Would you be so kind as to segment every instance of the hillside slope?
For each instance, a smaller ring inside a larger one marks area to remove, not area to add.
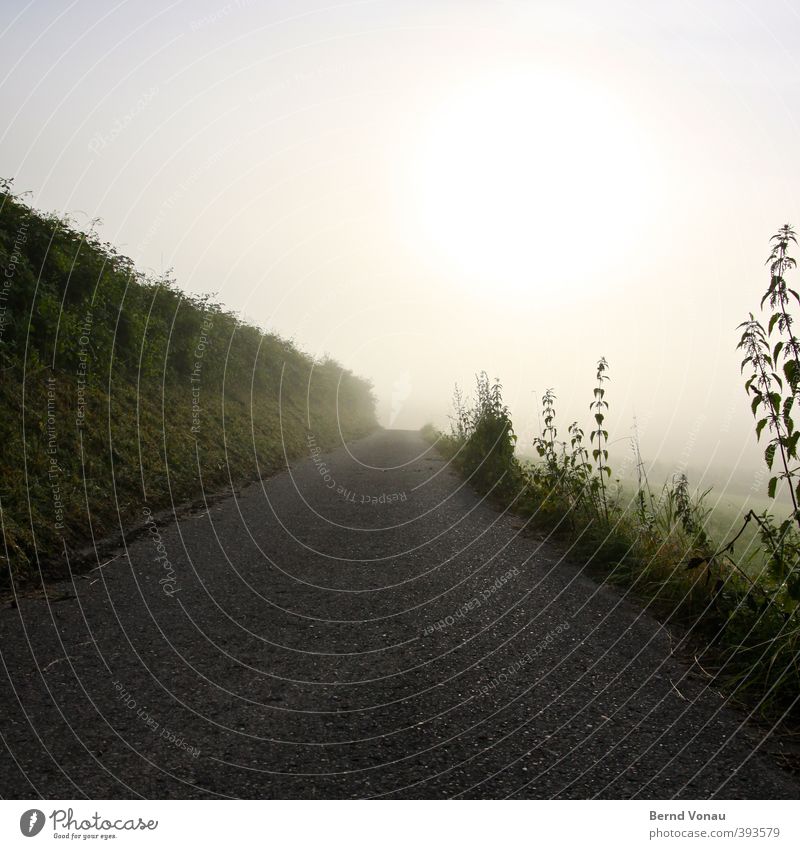
[[[9,565],[16,579],[31,577],[41,567],[46,575],[63,574],[69,556],[100,538],[121,535],[156,512],[282,468],[288,460],[308,452],[309,440],[327,448],[375,428],[374,401],[369,384],[330,360],[316,361],[289,341],[242,322],[210,299],[183,295],[170,279],[155,280],[136,270],[131,260],[66,220],[40,213],[13,195],[7,182],[0,197],[0,399],[4,412],[0,422],[0,506],[4,544],[0,566],[0,585],[9,582]]]

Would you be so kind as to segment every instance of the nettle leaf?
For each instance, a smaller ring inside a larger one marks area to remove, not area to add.
[[[785,362],[783,366],[783,371],[790,386],[794,388],[797,384],[800,373],[798,370],[797,362],[792,359]]]
[[[751,403],[751,408],[753,415],[755,415],[759,406],[762,402],[763,398],[762,394],[758,390],[754,390],[757,392]]]
[[[775,497],[776,488],[778,479],[777,477],[772,477],[768,484],[768,495],[771,499]]]
[[[776,363],[778,361],[779,355],[782,350],[784,346],[783,340],[780,340],[775,346],[773,350],[773,359]]]
[[[765,461],[769,469],[771,470],[773,465],[775,452],[777,447],[775,443],[773,443],[766,447],[765,454]]]
[[[780,313],[776,313],[771,316],[769,321],[767,331],[771,334],[773,330],[774,326],[780,318]]]
[[[768,421],[766,418],[759,420],[756,426],[756,432],[757,440],[760,439],[761,434]]]
[[[596,413],[594,417],[596,422],[598,426],[602,426],[604,419],[604,415],[601,413]]]

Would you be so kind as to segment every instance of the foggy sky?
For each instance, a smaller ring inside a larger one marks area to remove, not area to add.
[[[646,459],[747,477],[761,462],[739,370],[736,325],[756,309],[768,279],[764,265],[770,236],[786,221],[798,224],[799,14],[789,2],[447,2],[443,0],[334,3],[290,2],[48,2],[4,0],[0,14],[0,170],[39,207],[101,220],[100,233],[148,271],[174,268],[179,285],[192,293],[216,292],[222,303],[316,355],[327,353],[374,382],[384,426],[446,425],[454,381],[468,389],[481,368],[503,381],[523,450],[537,429],[537,396],[550,386],[558,393],[561,433],[574,418],[588,424],[595,362],[602,354],[611,364],[609,431],[622,458],[635,415]],[[442,122],[458,102],[470,110],[470,91],[514,79],[512,90],[541,160],[569,144],[570,159],[537,164],[509,206],[507,186],[490,218],[498,224],[487,262],[472,268],[474,233],[465,230],[462,262],[458,256],[458,213],[477,197],[473,188],[506,153],[502,126],[476,162],[470,148],[486,119],[477,114],[442,155]],[[608,94],[614,112],[570,110],[567,126],[539,109],[517,81],[567,79]],[[596,163],[601,137],[619,152],[603,182],[553,195],[571,162]],[[456,222],[446,247],[432,212]],[[543,225],[527,242],[525,210],[533,210]],[[436,188],[439,171],[448,173],[456,188]],[[534,189],[545,172],[552,176],[542,194]]]

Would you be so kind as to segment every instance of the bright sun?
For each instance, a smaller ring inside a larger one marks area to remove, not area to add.
[[[417,163],[414,188],[421,201],[420,220],[428,245],[436,249],[460,273],[482,285],[489,283],[510,292],[567,285],[621,258],[643,217],[645,170],[635,121],[603,91],[589,82],[542,75],[516,75],[488,80],[454,100],[434,117]]]

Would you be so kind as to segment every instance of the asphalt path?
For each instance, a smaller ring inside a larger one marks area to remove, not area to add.
[[[5,798],[216,798],[798,798],[798,784],[765,752],[764,731],[753,726],[675,652],[675,635],[621,593],[595,583],[575,560],[483,501],[416,432],[386,430],[322,456],[310,444],[308,456],[274,477],[250,485],[208,507],[159,521],[93,569],[42,594],[22,595],[0,611],[3,694],[0,703],[0,794]]]

